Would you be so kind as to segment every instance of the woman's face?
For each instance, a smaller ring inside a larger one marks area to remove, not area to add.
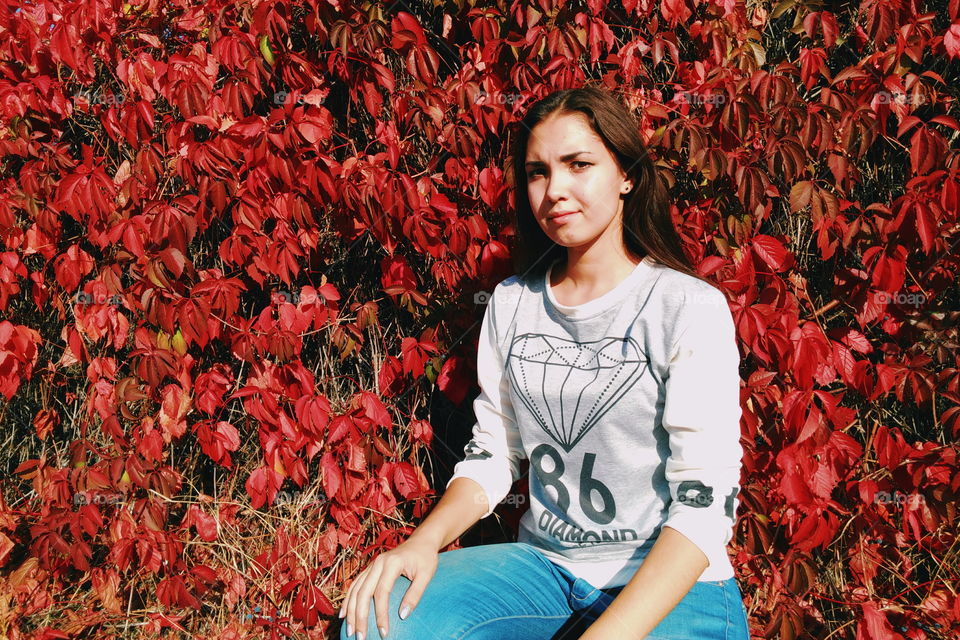
[[[536,125],[531,131],[526,154],[527,191],[532,213],[548,237],[559,245],[585,252],[592,247],[609,247],[617,253],[622,245],[622,194],[633,185],[582,113],[552,116]],[[559,218],[554,218],[555,214],[574,212]]]

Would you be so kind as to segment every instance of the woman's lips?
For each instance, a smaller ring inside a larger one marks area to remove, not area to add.
[[[570,212],[562,215],[550,218],[550,221],[558,224],[566,222],[570,217],[579,212]]]

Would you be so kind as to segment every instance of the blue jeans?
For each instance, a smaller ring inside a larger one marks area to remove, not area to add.
[[[439,556],[438,567],[417,605],[403,621],[398,616],[401,600],[412,581],[403,576],[398,577],[390,594],[388,636],[391,640],[576,640],[610,604],[623,587],[599,589],[552,562],[531,544],[516,542],[478,546],[443,552]],[[721,581],[699,581],[646,638],[650,640],[749,640],[749,628],[740,590],[734,577]],[[376,624],[374,602],[371,597],[365,640],[382,640]],[[340,631],[341,640],[357,637],[347,635],[345,622]]]

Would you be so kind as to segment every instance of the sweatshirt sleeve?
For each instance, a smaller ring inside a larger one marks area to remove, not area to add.
[[[476,421],[473,427],[472,438],[464,448],[465,458],[455,465],[453,474],[447,486],[458,477],[471,478],[481,485],[486,493],[489,508],[481,518],[489,516],[495,508],[507,495],[512,485],[520,476],[520,463],[525,457],[521,439],[509,393],[509,381],[506,374],[495,323],[497,290],[489,299],[480,330],[477,358],[477,376],[481,391],[473,404]]]
[[[688,296],[683,305],[665,387],[666,393],[662,423],[669,436],[670,453],[665,469],[671,500],[665,524],[680,532],[700,549],[712,564],[725,557],[727,544],[732,538],[739,493],[739,480],[743,450],[740,444],[739,355],[733,318],[722,292],[712,288],[709,292],[700,291]]]

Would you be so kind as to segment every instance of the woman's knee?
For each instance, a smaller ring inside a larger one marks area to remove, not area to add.
[[[400,619],[399,611],[411,583],[408,578],[399,575],[393,586],[387,606],[388,637],[392,640],[416,639],[421,640],[439,639],[448,640],[475,626],[505,616],[523,615],[552,617],[564,614],[566,598],[559,583],[554,586],[555,577],[547,561],[542,560],[528,546],[513,544],[466,548],[442,553],[435,573],[406,619]],[[370,599],[364,640],[381,640],[377,627],[375,601]],[[343,629],[340,640],[356,640],[356,633],[348,637]]]

